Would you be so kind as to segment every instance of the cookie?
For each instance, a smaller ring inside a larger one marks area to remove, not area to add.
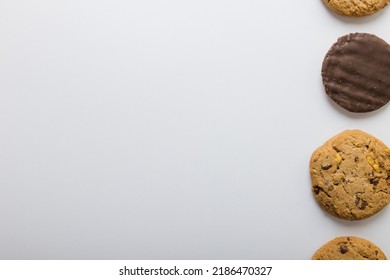
[[[313,153],[310,162],[310,172],[312,184],[312,192],[316,200],[323,209],[330,214],[341,219],[352,220],[364,219],[375,214],[385,207],[390,201],[390,149],[381,141],[368,133],[358,130],[346,130],[330,139]]]
[[[371,242],[365,239],[356,237],[348,236],[344,236],[342,237],[338,237],[328,242],[316,251],[312,258],[314,260],[387,260],[386,256],[380,248]]]
[[[347,16],[358,17],[370,15],[377,12],[385,7],[389,2],[389,0],[323,0],[326,6],[335,12],[341,15]]]
[[[337,42],[330,48],[323,61],[321,74],[326,94],[338,105],[351,112],[357,112],[362,113],[377,110],[389,102],[390,98],[390,45],[380,38],[374,35],[366,33],[352,33],[339,38]]]

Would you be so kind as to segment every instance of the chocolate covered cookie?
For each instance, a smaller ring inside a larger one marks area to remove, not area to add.
[[[390,149],[381,141],[368,133],[358,130],[347,130],[330,139],[313,153],[310,162],[310,172],[312,184],[312,192],[316,200],[323,209],[330,214],[341,219],[352,220],[363,219],[371,216],[375,214],[385,207],[390,201]]]
[[[312,258],[314,260],[387,260],[386,256],[380,248],[371,242],[365,239],[356,237],[348,236],[344,236],[342,237],[338,237],[328,242],[316,251]]]
[[[358,17],[370,15],[384,8],[388,4],[389,0],[323,0],[326,6],[335,12],[341,15],[348,16]]]
[[[326,93],[338,105],[351,112],[368,112],[376,110],[388,103],[390,99],[390,45],[380,38],[374,35],[365,33],[353,33],[339,38],[337,42],[330,48],[323,61],[322,68],[322,78]]]

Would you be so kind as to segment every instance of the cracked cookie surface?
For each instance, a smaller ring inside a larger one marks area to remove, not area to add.
[[[312,258],[314,260],[387,260],[386,256],[380,248],[371,242],[365,239],[357,237],[349,236],[341,236],[343,237],[338,237],[328,242],[316,251]]]
[[[330,139],[313,153],[310,162],[310,172],[312,184],[312,191],[316,200],[325,211],[334,216],[342,219],[351,220],[355,220],[367,218],[375,214],[384,208],[390,201],[390,149],[381,141],[375,137],[365,132],[358,130],[346,130]]]
[[[385,7],[389,2],[389,0],[323,0],[324,4],[332,10],[337,13],[341,15],[348,16],[358,17],[370,15],[377,12]]]

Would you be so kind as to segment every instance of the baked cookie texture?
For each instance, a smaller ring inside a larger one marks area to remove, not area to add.
[[[385,7],[389,2],[389,0],[323,0],[326,6],[327,6],[332,10],[340,15],[356,17],[360,17],[370,15],[377,12]]]
[[[316,251],[312,258],[314,260],[387,260],[386,256],[380,248],[371,242],[365,239],[357,237],[349,236],[341,236],[343,237],[338,237],[328,242]]]
[[[366,33],[353,33],[340,37],[331,47],[327,53],[323,61],[321,73],[326,94],[338,105],[351,112],[361,113],[374,111],[387,104],[390,100],[390,45],[382,39],[372,34]]]
[[[312,184],[312,192],[316,200],[323,209],[330,214],[336,217],[347,220],[355,220],[367,218],[374,215],[385,207],[390,201],[390,149],[381,141],[375,137],[367,133],[360,130],[346,130],[335,136],[330,139],[313,153],[310,162],[310,172]]]

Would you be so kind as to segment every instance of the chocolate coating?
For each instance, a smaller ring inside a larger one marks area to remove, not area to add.
[[[326,93],[332,100],[345,109],[351,112],[368,112],[376,110],[388,103],[390,99],[390,45],[380,38],[374,35],[365,33],[352,33],[339,38],[337,42],[330,48],[324,59],[322,67],[322,78]]]

